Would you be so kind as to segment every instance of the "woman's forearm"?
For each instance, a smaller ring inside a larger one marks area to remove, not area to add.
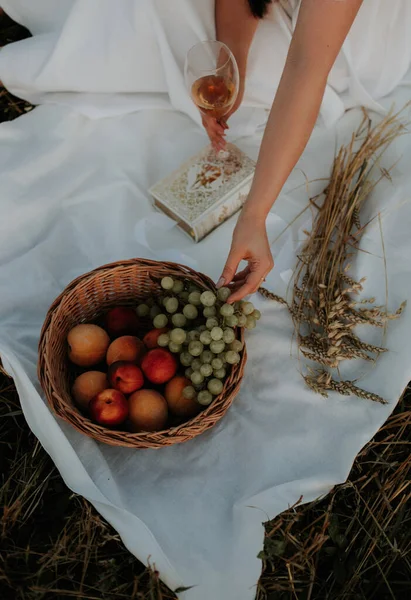
[[[320,108],[329,73],[360,7],[363,0],[346,0],[339,2],[332,0],[302,0],[296,26],[283,73],[270,114],[263,139],[252,187],[244,209],[247,214],[252,213],[255,219],[265,219],[288,177],[301,155],[312,133]]]
[[[241,79],[245,77],[249,50],[259,21],[252,14],[247,0],[215,0],[215,13],[216,31],[217,39],[227,45],[233,53],[237,62]]]
[[[283,74],[269,117],[262,142],[252,187],[244,208],[244,212],[252,212],[254,217],[261,220],[265,219],[288,177],[301,155],[310,137],[318,116],[326,84],[326,78],[319,77],[315,78],[315,74],[297,65],[289,65]]]

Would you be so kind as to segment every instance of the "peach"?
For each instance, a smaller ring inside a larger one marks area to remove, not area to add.
[[[110,427],[119,425],[127,419],[129,412],[129,408],[128,403],[124,395],[118,390],[108,388],[96,395],[89,403],[89,411],[92,418],[94,420],[99,424]]]
[[[110,344],[110,339],[107,333],[99,326],[92,324],[80,324],[71,329],[67,337],[69,359],[75,364],[84,367],[93,366],[104,360],[108,348]]]
[[[110,386],[106,374],[99,371],[88,371],[83,373],[76,378],[72,387],[72,394],[76,404],[83,410],[87,410],[90,400],[102,391]]]
[[[147,389],[142,389],[132,394],[129,398],[129,420],[132,431],[136,432],[141,431],[158,431],[165,428],[168,417],[168,411],[167,402],[161,394],[153,390]]]
[[[138,333],[139,324],[139,320],[135,312],[131,307],[119,306],[112,309],[105,315],[104,322],[104,327],[112,337],[118,337],[126,335],[134,335]]]
[[[118,361],[111,364],[108,371],[108,377],[111,387],[125,394],[131,394],[144,386],[144,378],[141,369],[133,363],[124,361]]]
[[[110,365],[115,362],[122,361],[132,362],[136,364],[140,363],[142,358],[145,353],[145,347],[142,341],[138,337],[132,336],[122,336],[113,341],[110,345],[107,351],[107,364]]]
[[[141,365],[144,374],[151,383],[156,384],[163,384],[170,380],[177,373],[178,364],[175,356],[165,349],[157,348],[149,351],[144,358]]]
[[[160,329],[154,329],[150,331],[143,337],[143,341],[145,345],[148,349],[153,349],[157,347],[158,347],[158,339],[161,334],[166,333],[170,330],[167,328],[162,328]]]
[[[169,409],[174,415],[187,418],[197,415],[201,411],[201,406],[193,399],[188,399],[183,396],[183,391],[185,387],[192,385],[191,381],[182,376],[176,376],[168,382],[165,388],[165,393],[164,393]]]

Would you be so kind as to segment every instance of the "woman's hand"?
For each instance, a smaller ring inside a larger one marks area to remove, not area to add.
[[[208,135],[213,148],[217,152],[221,150],[225,150],[226,144],[225,135],[228,128],[227,121],[230,117],[240,106],[244,95],[244,81],[242,78],[240,81],[239,91],[235,103],[228,113],[228,114],[218,121],[213,117],[202,114],[202,123]]]
[[[256,292],[274,265],[266,230],[265,219],[256,218],[254,215],[243,212],[240,216],[234,232],[231,248],[227,261],[217,287],[230,285],[233,291],[227,302],[232,303],[239,300],[252,293]],[[244,270],[236,274],[239,264],[243,260],[247,261],[248,265]]]

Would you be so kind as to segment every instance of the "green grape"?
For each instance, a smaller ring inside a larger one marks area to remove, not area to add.
[[[252,314],[254,311],[254,307],[252,303],[250,302],[243,302],[241,306],[241,309],[244,315],[245,314],[247,316]]]
[[[170,296],[160,296],[158,297],[158,301],[164,308],[169,300],[173,297]]]
[[[214,370],[218,370],[222,369],[224,364],[222,360],[220,358],[216,357],[211,361],[211,365]]]
[[[239,340],[235,340],[229,345],[229,349],[234,351],[237,352],[241,352],[243,348],[243,343]]]
[[[153,324],[156,329],[160,329],[166,327],[168,323],[168,319],[166,315],[164,314],[159,314],[153,318]]]
[[[230,304],[223,304],[220,309],[220,314],[224,317],[228,317],[233,315],[234,313],[234,307]]]
[[[171,341],[177,344],[181,345],[185,342],[187,335],[185,331],[180,328],[176,328],[171,331],[170,336]]]
[[[230,327],[236,327],[238,324],[238,318],[235,314],[225,318],[225,323]]]
[[[205,291],[201,294],[200,299],[202,304],[206,307],[213,307],[216,301],[216,297],[214,293],[210,291]]]
[[[191,380],[195,385],[199,385],[203,383],[204,379],[204,377],[200,371],[194,371],[191,376]]]
[[[196,330],[192,330],[188,332],[187,336],[187,340],[188,342],[197,341],[200,339],[200,332]]]
[[[200,292],[196,291],[189,293],[188,299],[189,303],[195,306],[199,306],[201,303],[201,299],[200,301],[201,296]]]
[[[196,285],[191,283],[188,288],[189,293],[196,292],[201,293]]]
[[[169,335],[166,333],[162,333],[158,338],[157,342],[158,346],[163,347],[167,347],[170,341]]]
[[[226,302],[229,297],[231,294],[231,290],[227,287],[223,287],[218,290],[217,295],[218,299],[223,302]]]
[[[210,350],[204,350],[200,357],[202,363],[211,363],[214,357],[214,355]]]
[[[215,378],[223,380],[225,378],[226,374],[226,369],[222,367],[221,369],[214,370],[213,374]]]
[[[203,344],[199,341],[191,341],[188,347],[188,350],[191,355],[196,357],[201,355],[201,352],[202,354],[204,348]]]
[[[205,331],[201,332],[200,336],[200,340],[204,345],[208,345],[211,343],[212,339],[211,332],[208,330]]]
[[[183,312],[184,316],[188,319],[192,319],[191,320],[195,319],[198,315],[198,311],[196,307],[192,304],[188,304],[184,307]]]
[[[180,295],[179,296],[182,301],[186,303],[188,302],[189,292],[184,290],[178,294]]]
[[[168,346],[170,351],[173,353],[181,353],[182,349],[182,344],[179,344],[172,341],[170,341]]]
[[[225,353],[226,355],[225,351],[222,352],[217,355],[217,359],[218,357],[223,363],[223,365],[225,365],[227,361],[226,360]]]
[[[189,399],[194,399],[196,396],[196,392],[193,386],[186,386],[183,390],[182,394],[184,398]]]
[[[181,313],[174,313],[172,317],[172,322],[175,327],[184,327],[186,324],[187,320],[185,316]]]
[[[168,313],[175,313],[178,309],[178,302],[177,298],[169,298],[166,303],[165,306],[166,309]]]
[[[193,361],[193,357],[192,356],[189,352],[185,351],[181,353],[180,357],[180,361],[182,365],[186,367],[190,366]]]
[[[199,325],[201,326],[197,327],[197,329],[201,334],[204,331],[208,330],[207,329],[205,325]]]
[[[223,334],[223,340],[226,344],[230,344],[231,343],[235,340],[235,333],[233,329],[229,328],[225,328]]]
[[[216,396],[220,394],[222,392],[223,388],[223,383],[218,379],[214,378],[209,381],[207,386],[209,391],[212,394]]]
[[[195,358],[192,362],[190,366],[191,366],[194,371],[199,371],[203,363],[202,362],[200,358]]]
[[[193,370],[191,367],[188,367],[185,371],[185,377],[189,379],[191,379],[191,376],[194,371]]]
[[[213,398],[212,394],[206,390],[203,390],[199,392],[197,397],[197,401],[200,405],[207,406],[212,403]]]
[[[238,326],[241,327],[245,327],[247,321],[247,317],[243,314],[242,314],[238,316]]]
[[[210,364],[202,364],[200,368],[200,372],[204,377],[208,377],[212,375],[213,371],[213,370]]]
[[[203,315],[205,318],[214,317],[217,313],[215,306],[206,306],[203,311]]]
[[[213,317],[211,317],[207,319],[206,324],[207,329],[211,330],[219,325],[219,323],[217,319]]]
[[[236,352],[232,350],[230,350],[226,352],[226,359],[227,363],[232,365],[237,364],[240,362],[240,355]]]
[[[161,281],[161,287],[166,290],[170,290],[173,288],[174,284],[174,280],[170,277],[163,277]]]
[[[256,321],[253,316],[249,316],[247,317],[246,328],[249,329],[254,329],[256,326]]]
[[[141,304],[136,308],[136,312],[139,317],[145,317],[149,315],[150,311],[150,309],[148,305],[146,304]]]
[[[150,317],[153,319],[162,312],[159,306],[157,305],[153,305],[150,310]]]
[[[251,316],[256,320],[259,320],[261,317],[261,312],[257,309],[255,309]]]
[[[172,289],[173,293],[177,294],[181,293],[184,289],[184,285],[182,281],[180,280],[175,280]]]
[[[221,340],[223,337],[223,331],[221,327],[213,327],[213,328],[210,333],[212,339],[215,341]]]
[[[213,341],[210,345],[210,350],[215,354],[219,354],[223,352],[225,348],[225,344],[224,341],[220,340],[216,341]]]

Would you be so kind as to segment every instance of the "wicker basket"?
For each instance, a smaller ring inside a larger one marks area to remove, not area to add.
[[[191,281],[201,288],[216,291],[213,282],[206,276],[198,273],[187,267],[172,263],[157,262],[143,259],[135,259],[105,265],[74,280],[53,303],[49,310],[42,329],[39,345],[38,377],[47,399],[54,412],[82,433],[98,441],[111,445],[138,448],[158,448],[188,441],[214,426],[224,415],[231,404],[240,386],[246,361],[246,348],[242,351],[240,364],[232,366],[231,372],[225,383],[223,391],[209,406],[190,421],[159,432],[132,433],[110,429],[94,423],[77,409],[73,402],[70,391],[73,378],[67,356],[67,335],[70,329],[77,324],[96,320],[111,307],[118,305],[134,305],[151,295],[155,296],[160,293],[160,279],[166,275]],[[239,339],[243,341],[243,331],[239,329]]]

